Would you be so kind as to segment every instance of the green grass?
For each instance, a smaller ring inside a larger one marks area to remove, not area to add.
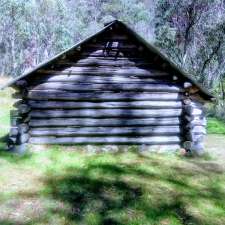
[[[69,224],[142,224],[200,224],[204,225],[225,224],[225,188],[225,177],[223,169],[213,162],[202,159],[187,159],[174,155],[138,154],[134,148],[128,152],[113,154],[108,153],[90,154],[80,151],[62,151],[61,147],[46,147],[46,151],[34,151],[23,156],[1,153],[0,160],[1,177],[0,182],[0,224],[52,224],[56,225]]]
[[[210,134],[225,134],[225,125],[224,121],[219,120],[215,118],[208,118],[207,127],[207,132]]]
[[[2,137],[7,134],[9,123],[9,110],[11,107],[10,92],[1,92],[0,143],[0,225],[42,225],[46,224],[59,225],[98,225],[102,224],[129,225],[183,225],[221,225],[225,224],[225,172],[221,165],[209,158],[186,158],[171,154],[139,154],[136,147],[130,147],[127,152],[93,154],[83,151],[81,147],[37,146],[24,155],[19,155],[3,152],[4,144]]]

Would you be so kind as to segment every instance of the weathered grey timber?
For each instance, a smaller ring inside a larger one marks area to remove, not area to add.
[[[205,118],[203,105],[193,100],[189,99],[189,101],[184,101],[184,113],[186,122],[185,127],[185,135],[184,148],[188,150],[194,154],[199,155],[203,154],[204,150],[204,146],[203,141],[206,134],[206,120]],[[193,124],[193,121],[199,121],[199,123],[197,124]]]
[[[48,126],[55,127],[59,126],[60,127],[75,127],[73,126],[89,127],[98,126],[96,127],[105,126],[121,127],[126,126],[141,126],[139,127],[149,126],[154,125],[152,126],[171,125],[178,125],[181,123],[179,117],[173,117],[171,118],[148,118],[144,119],[140,118],[137,119],[133,118],[123,118],[125,119],[117,118],[101,119],[79,118],[53,118],[49,119],[45,118],[41,119],[35,119],[31,118],[29,124],[30,127],[44,127]]]
[[[69,68],[61,70],[39,70],[38,73],[45,74],[53,74],[80,75],[88,75],[109,76],[115,75],[126,76],[148,77],[164,76],[168,76],[169,74],[165,72],[160,71],[156,71],[148,69],[130,68],[122,68],[124,69],[119,68],[115,68],[99,67],[95,68],[91,67],[90,68],[80,67],[69,67]]]
[[[23,151],[27,143],[38,144],[116,144],[121,145],[134,144],[141,145],[144,150],[146,145],[151,147],[160,146],[168,149],[172,148],[177,149],[183,147],[188,151],[200,155],[203,151],[203,142],[206,131],[206,120],[204,115],[203,104],[213,98],[210,94],[188,75],[181,70],[152,46],[145,41],[137,34],[123,23],[119,21],[115,21],[107,25],[99,32],[30,71],[17,78],[8,84],[16,90],[13,96],[17,101],[13,106],[17,109],[11,113],[11,127],[9,136],[9,149]]]
[[[172,109],[176,108],[181,109],[182,107],[182,102],[180,101],[140,101],[120,102],[87,102],[67,101],[39,101],[29,100],[28,102],[29,106],[33,108],[34,109],[60,109],[58,108],[65,109],[104,109],[108,108],[113,109],[119,108],[120,109],[125,109],[129,108],[136,109],[146,109],[144,108],[153,109]]]
[[[128,110],[130,109],[88,109],[66,110],[61,110],[57,109],[51,110],[37,110],[35,109],[31,111],[30,116],[33,118],[56,118],[54,117],[63,118],[71,117],[82,118],[145,118],[149,118],[154,117],[152,118],[165,117],[173,117],[180,116],[182,111],[181,109],[153,109],[155,110],[148,109],[144,109],[140,110],[136,109]]]
[[[181,95],[177,93],[157,93],[135,92],[117,92],[119,93],[113,92],[98,92],[80,93],[76,93],[67,91],[45,90],[41,91],[37,91],[31,90],[33,91],[29,91],[28,95],[23,97],[25,98],[33,100],[72,100],[77,99],[77,101],[84,101],[84,100],[88,101],[92,100],[93,101],[115,101],[134,100],[138,100],[142,101],[143,100],[156,101],[163,100],[172,101],[182,99],[182,95]],[[22,96],[16,95],[20,98]]]
[[[149,126],[145,127],[94,127],[90,127],[68,128],[36,128],[30,129],[29,134],[33,136],[60,136],[75,137],[78,135],[109,135],[109,136],[114,135],[134,135],[138,136],[143,135],[169,135],[180,134],[180,127],[178,126],[168,126],[164,127],[152,126],[153,127]]]
[[[107,137],[57,137],[48,136],[44,137],[31,137],[30,140],[31,143],[36,144],[42,143],[43,144],[162,144],[176,144],[180,143],[180,137],[175,136],[171,136],[165,137],[161,136],[137,137],[139,138],[127,137],[119,137],[115,136]]]
[[[132,66],[141,67],[150,67],[155,64],[146,61],[146,60],[138,58],[129,58],[131,59],[117,58],[116,62],[114,59],[116,58],[112,57],[103,58],[93,57],[86,57],[86,58],[78,60],[75,62],[74,62],[67,60],[63,60],[59,61],[59,65],[62,66],[68,67],[72,66],[83,67],[93,66],[94,67],[99,66],[122,67],[134,67]],[[159,72],[161,74],[162,72],[160,71],[156,71]]]
[[[124,84],[128,83],[139,84],[144,84],[145,82],[154,83],[158,83],[161,81],[157,81],[156,77],[148,76],[142,77],[135,75],[131,76],[127,75],[126,76],[118,75],[109,75],[107,76],[103,75],[99,76],[95,75],[87,75],[89,74],[81,75],[73,75],[68,73],[67,76],[65,73],[64,75],[60,73],[61,74],[47,74],[43,76],[38,76],[38,78],[34,78],[33,84],[34,83],[38,84],[41,82],[74,82],[74,84],[79,83],[88,83],[113,84]],[[157,78],[163,80],[162,76],[158,76]],[[169,82],[168,81],[167,77],[164,76],[165,81]]]
[[[30,87],[29,90],[36,90],[38,91],[43,90],[47,90],[54,89],[52,90],[58,89],[56,90],[75,91],[79,92],[86,91],[116,91],[120,90],[125,91],[140,91],[159,92],[184,92],[184,89],[180,87],[172,85],[173,84],[154,84],[146,82],[142,82],[141,84],[134,84],[130,83],[122,84],[109,84],[111,83],[105,84],[96,84],[84,83],[80,84],[56,83],[52,82],[54,83],[46,83],[33,86]]]

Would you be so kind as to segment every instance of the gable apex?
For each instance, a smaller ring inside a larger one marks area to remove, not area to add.
[[[114,24],[120,22],[119,20],[115,19],[114,20],[108,21],[104,23],[104,27],[108,26],[109,25]]]
[[[188,74],[185,72],[183,70],[170,60],[155,47],[148,42],[142,37],[138,34],[132,29],[123,22],[119,20],[116,19],[106,23],[105,26],[101,30],[94,34],[79,42],[70,48],[69,48],[44,62],[36,66],[36,67],[29,71],[19,76],[12,80],[1,88],[2,89],[13,86],[17,81],[33,74],[38,70],[53,63],[57,60],[63,57],[71,52],[80,48],[80,46],[97,37],[110,29],[113,29],[114,26],[118,26],[127,33],[133,38],[135,39],[146,48],[149,52],[153,53],[157,56],[163,61],[172,69],[187,80],[199,89],[199,93],[202,97],[202,98],[206,100],[211,100],[215,98],[203,87]]]

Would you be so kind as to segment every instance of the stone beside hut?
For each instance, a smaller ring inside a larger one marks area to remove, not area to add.
[[[27,143],[34,144],[53,144],[74,145],[79,144],[134,145],[146,145],[159,148],[174,149],[184,148],[188,151],[200,153],[204,150],[203,139],[206,132],[206,119],[204,114],[203,105],[207,102],[212,100],[213,96],[209,93],[188,75],[179,68],[125,24],[121,21],[115,20],[105,25],[102,30],[49,60],[39,65],[34,69],[11,81],[4,87],[13,87],[16,91],[12,96],[17,100],[14,106],[16,110],[11,111],[11,128],[9,136],[9,147],[15,149],[23,148]]]

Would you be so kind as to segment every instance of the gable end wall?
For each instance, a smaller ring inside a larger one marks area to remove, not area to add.
[[[181,148],[184,143],[188,144],[190,137],[188,125],[196,120],[197,114],[187,120],[188,110],[184,100],[187,92],[184,87],[185,81],[168,69],[164,63],[159,61],[154,53],[150,54],[141,44],[126,34],[118,30],[108,31],[84,45],[79,49],[66,57],[59,59],[53,64],[45,67],[37,71],[34,76],[20,80],[20,87],[15,96],[19,100],[15,105],[17,110],[12,116],[11,142],[15,144],[31,143],[36,144],[131,144],[159,146],[166,146],[170,149]]]

